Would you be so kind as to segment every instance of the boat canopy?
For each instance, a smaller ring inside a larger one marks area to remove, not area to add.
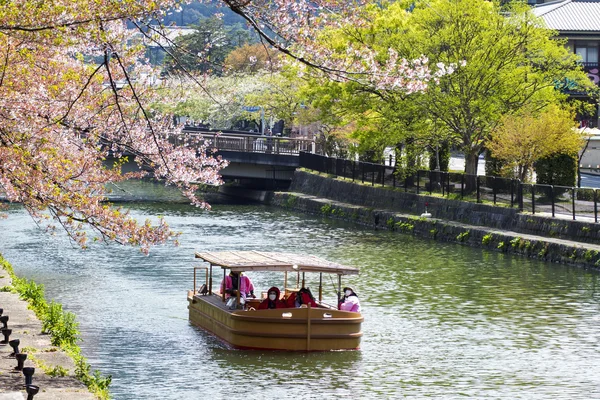
[[[359,272],[358,268],[346,266],[328,261],[311,255],[302,255],[290,253],[250,251],[227,251],[223,252],[196,252],[194,256],[212,264],[238,272],[247,271],[290,271],[313,272],[328,273],[342,275],[357,275]]]

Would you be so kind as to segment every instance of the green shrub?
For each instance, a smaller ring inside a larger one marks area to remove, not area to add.
[[[487,245],[491,243],[493,239],[493,235],[491,234],[485,234],[482,239],[482,243],[483,245]]]
[[[412,232],[413,228],[414,230],[414,225],[408,222],[404,222],[400,221],[395,224],[396,229],[397,229],[403,232]]]
[[[577,250],[575,249],[569,257],[570,259],[574,260],[576,259],[578,255],[577,254]]]
[[[521,241],[522,241],[521,237],[516,237],[509,241],[509,244],[510,242],[512,248],[520,248],[521,246]]]
[[[560,154],[538,160],[535,164],[536,176],[537,176],[536,180],[538,184],[544,184],[564,186],[576,186],[577,160],[577,155]]]
[[[466,231],[461,233],[455,238],[460,242],[463,242],[469,239],[470,231]]]
[[[101,398],[105,399],[109,399],[108,388],[112,380],[111,375],[104,377],[102,376],[99,371],[95,370],[91,373],[91,367],[84,357],[77,355],[75,358],[75,376],[79,379],[89,388]]]
[[[595,257],[597,256],[598,252],[594,250],[587,250],[584,255],[585,260],[589,262]]]
[[[492,153],[488,150],[484,155],[485,159],[485,176],[501,176],[503,167],[504,167],[505,163],[500,160],[493,157]]]
[[[330,204],[325,204],[325,205],[321,207],[321,213],[324,215],[329,215],[331,212],[332,208]]]
[[[393,230],[395,225],[395,221],[391,216],[386,222],[386,224],[389,230]]]
[[[46,309],[46,303],[44,297],[44,286],[40,284],[38,285],[33,280],[29,281],[25,279],[18,278],[13,280],[13,284],[20,295],[20,298],[29,302],[31,307],[38,317],[45,313]]]
[[[288,196],[285,203],[285,207],[289,208],[293,208],[295,206],[298,199],[296,196],[292,195],[288,195]]]
[[[69,312],[65,312],[60,304],[51,301],[42,326],[43,332],[51,334],[51,343],[56,346],[65,347],[70,347],[75,345],[80,340],[79,337],[78,324],[75,320],[75,315]]]
[[[68,375],[68,370],[61,366],[57,365],[52,368],[46,371],[45,372],[51,377],[63,377]]]
[[[451,156],[450,151],[450,147],[447,142],[437,147],[437,154],[439,158],[439,163],[440,171],[449,171],[449,165]],[[429,150],[429,170],[436,170],[437,165],[436,158],[436,149],[435,147]]]

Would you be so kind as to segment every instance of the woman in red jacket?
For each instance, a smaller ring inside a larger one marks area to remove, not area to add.
[[[268,291],[268,295],[266,299],[259,303],[257,309],[261,310],[262,309],[271,309],[286,308],[286,304],[279,299],[280,294],[280,290],[276,287],[271,287]]]
[[[313,308],[318,306],[312,294],[308,288],[302,288],[296,293],[292,293],[288,298],[286,302],[288,308],[300,308],[304,304],[310,304]]]

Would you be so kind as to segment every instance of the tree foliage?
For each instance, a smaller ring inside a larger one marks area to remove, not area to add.
[[[525,181],[532,170],[533,165],[540,159],[549,157],[560,153],[564,154],[577,155],[583,144],[583,137],[575,128],[576,124],[572,113],[568,110],[552,106],[539,113],[527,112],[520,115],[508,115],[501,119],[500,124],[494,132],[488,146],[495,158],[505,161],[505,167],[516,172],[518,180]]]
[[[321,35],[322,41],[338,59],[344,58],[348,47],[373,49],[375,64],[382,65],[399,58],[411,60],[425,54],[430,65],[436,65],[439,73],[432,78],[437,84],[429,85],[427,89],[408,94],[403,85],[372,84],[372,82],[349,78],[340,88],[324,83],[330,96],[329,100],[320,102],[319,107],[332,107],[336,109],[335,115],[346,115],[347,119],[368,118],[392,133],[388,134],[379,128],[380,136],[389,136],[388,145],[392,145],[403,137],[427,142],[433,140],[457,144],[465,153],[466,162],[465,173],[476,174],[478,155],[485,149],[491,134],[505,115],[515,113],[527,106],[530,110],[540,110],[548,105],[563,101],[566,96],[557,89],[557,83],[565,78],[582,89],[591,88],[591,83],[576,62],[576,56],[568,52],[561,42],[554,39],[554,32],[544,28],[523,3],[511,3],[502,5],[498,2],[479,0],[435,0],[429,1],[383,3],[364,8],[363,15],[368,14],[362,24],[331,29],[331,33]]]
[[[273,121],[284,120],[286,125],[290,126],[308,110],[302,105],[302,99],[297,78],[286,73],[261,70],[252,75],[242,74],[232,74],[220,77],[216,76],[207,76],[203,81],[204,91],[198,91],[191,81],[183,77],[183,84],[174,78],[166,82],[164,90],[168,91],[168,97],[179,99],[168,104],[157,104],[157,108],[166,113],[186,116],[194,120],[209,124],[213,129],[231,129],[236,122],[243,119],[254,119],[256,114],[244,110],[248,107],[261,107],[267,120]]]
[[[536,183],[543,184],[556,185],[570,187],[575,186],[577,171],[577,155],[572,153],[558,153],[542,158],[535,163],[536,177]]]
[[[134,27],[146,41],[160,43],[165,36],[151,25],[186,2],[178,0],[6,0],[0,9],[0,189],[10,202],[20,202],[38,220],[53,218],[79,245],[86,246],[90,226],[95,233],[94,238],[141,246],[145,251],[150,245],[170,239],[174,234],[162,220],[155,227],[149,222],[140,224],[123,211],[104,203],[104,186],[133,176],[103,166],[107,156],[133,155],[140,166],[153,171],[154,176],[182,189],[194,204],[208,207],[195,196],[196,183],[220,183],[218,172],[227,162],[210,156],[209,144],[173,139],[177,132],[171,123],[172,118],[160,111],[174,107],[185,88],[164,90],[156,85],[157,72],[144,63],[144,48],[127,27]],[[321,39],[342,27],[362,28],[381,3],[364,0],[255,0],[251,1],[221,0],[222,4],[241,17],[259,34],[263,41],[299,62],[315,68],[334,80],[355,82],[371,90],[411,93],[423,92],[429,83],[444,75],[445,70],[431,72],[425,59],[405,60],[393,49],[362,45],[357,41],[351,47],[336,39],[336,47],[324,46]],[[202,79],[191,71],[200,64],[199,72],[218,71],[216,64],[223,59],[236,38],[224,38],[222,33],[207,36],[209,29],[197,32],[196,43],[179,42],[181,51],[165,49],[170,58],[180,57],[185,65],[181,71],[183,85],[194,84],[210,97]],[[230,103],[224,100],[217,102],[221,108]],[[195,55],[199,60],[186,58]]]
[[[234,73],[255,74],[259,72],[269,70],[273,71],[278,69],[278,56],[277,52],[261,43],[256,43],[252,44],[246,44],[233,50],[229,53],[224,61],[224,71],[229,74]]]
[[[226,26],[220,18],[212,17],[210,18],[201,18],[196,25],[190,26],[196,30],[192,34],[181,36],[175,40],[175,44],[165,60],[165,70],[170,73],[195,72],[203,74],[211,74],[222,75],[225,61],[232,50],[248,44],[251,40],[250,32],[238,25]]]
[[[590,81],[577,65],[575,57],[561,43],[553,38],[554,33],[544,28],[523,3],[510,3],[503,7],[499,3],[479,0],[461,0],[457,1],[439,0],[424,7],[417,7],[412,15],[418,43],[417,49],[430,56],[432,62],[465,61],[453,74],[442,77],[438,86],[431,87],[423,97],[418,99],[427,114],[436,116],[452,132],[459,138],[466,158],[466,173],[475,174],[479,155],[485,147],[491,133],[505,115],[517,112],[524,107],[537,111],[566,97],[556,89],[556,82],[566,77],[584,87],[591,87]]]
[[[35,219],[42,222],[53,218],[52,226],[62,226],[74,241],[85,247],[90,231],[96,239],[141,246],[143,250],[176,236],[162,219],[156,226],[147,221],[140,224],[125,211],[105,203],[105,184],[144,174],[121,174],[120,168],[108,169],[102,162],[109,156],[131,155],[141,167],[152,169],[154,176],[182,189],[194,204],[209,207],[195,196],[196,183],[218,184],[220,180],[218,170],[227,164],[210,156],[206,143],[189,143],[184,146],[174,146],[169,135],[177,133],[170,124],[170,119],[148,106],[158,97],[148,78],[152,72],[138,62],[144,49],[129,40],[131,32],[125,29],[124,16],[140,24],[162,13],[160,7],[175,3],[146,0],[95,0],[42,2],[30,0],[4,2],[0,10],[0,155],[0,191],[8,201],[21,203]]]

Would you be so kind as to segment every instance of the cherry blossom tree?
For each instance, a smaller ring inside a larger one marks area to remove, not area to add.
[[[0,8],[0,190],[7,201],[21,203],[38,222],[48,221],[51,227],[62,226],[71,238],[85,247],[92,227],[93,238],[138,246],[147,251],[148,247],[176,236],[162,220],[156,225],[138,222],[125,211],[105,202],[105,184],[141,176],[145,173],[124,174],[118,169],[103,166],[107,157],[133,156],[140,166],[168,184],[178,186],[194,205],[207,208],[207,204],[196,196],[196,183],[220,184],[219,170],[227,165],[225,161],[212,156],[209,143],[172,139],[180,133],[172,125],[170,116],[160,112],[151,105],[172,102],[165,94],[174,92],[156,90],[155,72],[143,60],[144,46],[133,38],[126,24],[135,26],[146,40],[158,41],[165,38],[151,24],[182,4],[181,0],[6,0]],[[322,35],[364,23],[361,10],[366,7],[378,7],[378,2],[362,0],[223,0],[222,4],[243,17],[265,42],[298,62],[317,69],[333,79],[361,81],[374,86],[409,92],[424,90],[429,81],[437,79],[439,74],[431,74],[424,58],[411,61],[400,59],[393,50],[382,55],[369,48],[348,47],[342,57],[338,52],[320,44]],[[202,86],[202,80],[189,74],[188,78]]]
[[[114,157],[131,156],[145,170],[151,170],[154,176],[180,188],[193,204],[208,209],[207,204],[196,196],[196,183],[220,184],[219,170],[227,163],[212,156],[208,143],[198,142],[175,146],[171,137],[177,134],[168,116],[158,113],[147,105],[157,101],[157,94],[149,78],[153,72],[140,63],[141,46],[129,41],[129,31],[125,29],[124,18],[142,20],[162,15],[162,10],[174,5],[175,1],[63,1],[43,2],[26,0],[5,2],[0,10],[0,187],[2,194],[8,201],[21,203],[38,222],[49,220],[51,228],[62,226],[71,238],[82,246],[86,245],[91,227],[94,233],[92,238],[140,246],[145,252],[150,245],[163,242],[176,236],[162,219],[154,226],[148,221],[140,224],[126,212],[105,202],[105,184],[141,176],[145,173],[122,174],[119,168],[106,168],[103,162],[109,155]]]

